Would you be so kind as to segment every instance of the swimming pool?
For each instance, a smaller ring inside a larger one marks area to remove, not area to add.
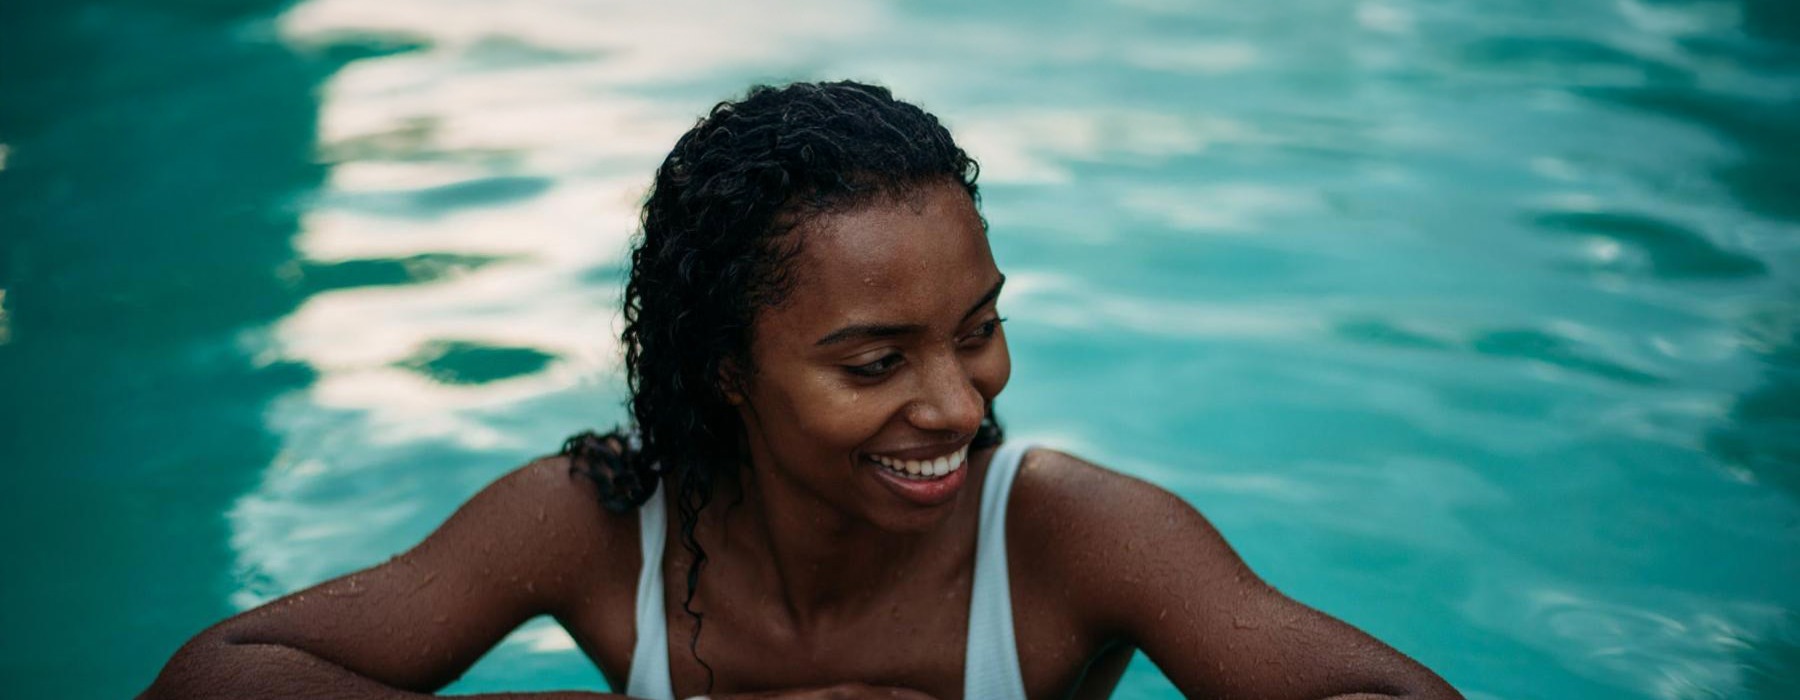
[[[1165,485],[1203,509],[1257,571],[1290,594],[1362,627],[1435,668],[1472,698],[1800,698],[1800,73],[1800,13],[1778,0],[1399,1],[979,3],[788,0],[750,4],[436,0],[217,1],[9,7],[0,57],[0,522],[17,540],[0,589],[6,612],[0,683],[7,697],[120,697],[143,687],[175,646],[207,623],[264,599],[384,559],[415,542],[481,485],[578,429],[623,419],[612,314],[636,203],[656,162],[702,109],[755,81],[848,76],[880,81],[939,114],[979,160],[995,254],[1005,272],[1015,377],[998,406],[1014,436],[1046,441]],[[452,690],[604,687],[565,635],[542,623],[517,632]],[[1174,697],[1155,669],[1139,657],[1117,697]]]

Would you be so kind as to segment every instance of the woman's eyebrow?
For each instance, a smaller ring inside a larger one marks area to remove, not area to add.
[[[856,324],[840,328],[822,337],[814,345],[820,347],[845,342],[853,339],[894,337],[923,332],[926,328],[919,324]],[[974,303],[960,320],[965,321],[998,298],[1005,281],[1003,273],[993,287]]]
[[[965,321],[989,304],[995,301],[1001,292],[1006,280],[1004,274],[1001,274],[999,278],[989,291],[984,294],[981,298],[974,303],[964,315],[961,320]]]

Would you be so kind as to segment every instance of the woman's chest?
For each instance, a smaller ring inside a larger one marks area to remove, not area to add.
[[[666,595],[669,665],[677,697],[716,693],[749,692],[818,687],[854,683],[911,688],[942,698],[960,697],[968,627],[969,591],[966,580],[961,585],[902,587],[882,595],[842,601],[837,605],[802,617],[769,596],[722,591],[696,598],[694,608],[702,617],[691,616],[680,604],[686,588],[673,585]]]
[[[696,596],[697,618],[684,610],[685,580],[665,586],[663,618],[666,628],[666,656],[676,698],[710,693],[747,692],[823,687],[847,682],[910,688],[944,700],[963,697],[971,644],[984,651],[1011,644],[1028,697],[1067,697],[1083,686],[1097,683],[1109,690],[1113,681],[1087,673],[1106,649],[1107,640],[1094,638],[1074,619],[1072,602],[1058,599],[1058,587],[1009,584],[1010,631],[993,624],[971,624],[971,586],[967,584],[904,590],[878,601],[870,601],[857,613],[796,625],[793,616],[761,596],[734,596],[727,592]],[[617,690],[624,691],[636,646],[636,625],[620,623],[636,619],[635,596],[591,600],[587,609],[564,620],[564,624]],[[1005,654],[976,653],[976,662],[991,665],[1009,660]],[[976,608],[977,617],[994,618]]]

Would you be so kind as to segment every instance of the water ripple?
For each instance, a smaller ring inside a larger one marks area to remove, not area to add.
[[[1535,216],[1532,223],[1542,230],[1589,235],[1627,246],[1644,259],[1644,265],[1656,276],[1674,279],[1701,278],[1735,278],[1759,276],[1767,271],[1767,266],[1754,257],[1722,248],[1701,233],[1674,223],[1651,217],[1619,212],[1547,212]],[[1604,256],[1602,262],[1616,266],[1617,252]]]

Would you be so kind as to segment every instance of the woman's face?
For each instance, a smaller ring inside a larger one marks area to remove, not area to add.
[[[758,313],[751,352],[756,371],[743,395],[735,397],[760,479],[776,479],[888,530],[918,530],[939,521],[967,479],[966,454],[987,407],[1009,380],[1010,359],[995,307],[1002,281],[973,201],[958,185],[947,182],[925,185],[899,198],[881,198],[847,212],[819,215],[790,234],[802,236],[790,292],[781,305]]]

